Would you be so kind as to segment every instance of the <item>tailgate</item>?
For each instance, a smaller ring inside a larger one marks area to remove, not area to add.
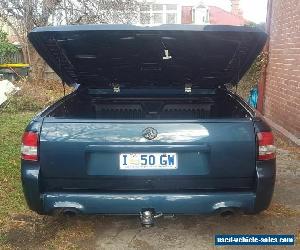
[[[255,137],[253,123],[249,119],[211,120],[206,122],[172,121],[110,121],[80,120],[45,118],[40,137],[40,162],[45,188],[80,189],[132,189],[136,190],[153,189],[184,189],[247,188],[251,186],[254,180],[255,170]],[[126,153],[175,153],[177,158],[177,168],[171,169],[158,169],[128,170],[120,169],[120,155]],[[157,129],[158,135],[154,140],[146,140],[142,133],[148,127]]]

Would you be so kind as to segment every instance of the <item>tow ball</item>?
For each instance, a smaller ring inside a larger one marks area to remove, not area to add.
[[[142,210],[140,213],[140,218],[142,226],[149,228],[153,226],[154,224],[154,219],[162,216],[163,215],[162,213],[156,214],[154,210],[152,209],[145,209],[147,210]]]

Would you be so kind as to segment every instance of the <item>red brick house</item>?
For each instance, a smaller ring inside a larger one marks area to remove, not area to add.
[[[259,91],[260,95],[258,108],[274,128],[278,130],[295,142],[300,146],[300,56],[300,0],[269,0],[268,7],[267,28],[270,38],[266,49],[269,55],[268,65],[259,86]]]
[[[241,26],[246,25],[248,21],[244,18],[242,13],[240,9],[239,8],[239,2],[238,0],[236,1],[232,0],[232,8],[231,12],[229,12],[221,8],[214,6],[210,6],[208,7],[209,11],[209,23],[217,25],[217,24],[232,25]]]

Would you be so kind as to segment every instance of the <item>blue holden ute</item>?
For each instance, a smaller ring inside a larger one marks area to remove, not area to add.
[[[60,77],[65,84],[77,87],[74,92],[64,97],[37,115],[27,127],[22,139],[22,161],[21,166],[23,189],[29,208],[40,214],[62,213],[139,215],[143,225],[152,225],[154,218],[161,215],[224,213],[239,211],[249,214],[259,213],[270,205],[275,181],[275,146],[270,128],[254,110],[238,96],[229,90],[227,86],[235,86],[251,65],[264,46],[267,36],[263,31],[249,27],[178,25],[165,25],[153,27],[140,27],[129,25],[76,25],[36,28],[29,35],[30,41],[41,56]]]

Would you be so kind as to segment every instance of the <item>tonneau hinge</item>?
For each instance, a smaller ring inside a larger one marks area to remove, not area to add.
[[[185,83],[185,93],[191,93],[192,91],[192,84],[191,83],[187,83],[186,85]]]

